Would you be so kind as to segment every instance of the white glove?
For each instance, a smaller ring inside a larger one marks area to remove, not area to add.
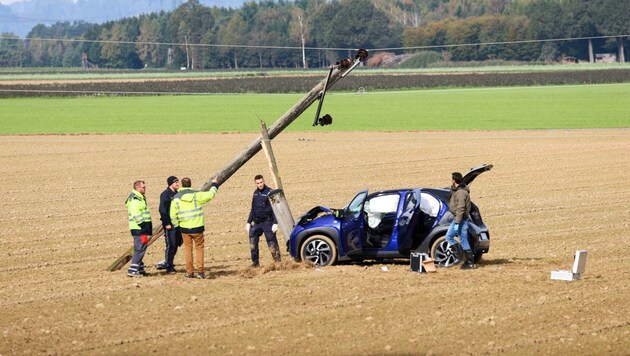
[[[278,226],[277,224],[273,224],[271,228],[272,232],[275,233],[278,231]]]
[[[246,231],[249,232],[251,228],[251,224],[249,223],[247,223],[246,226]]]

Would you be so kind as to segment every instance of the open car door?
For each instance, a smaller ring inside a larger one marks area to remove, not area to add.
[[[415,232],[418,230],[418,225],[422,219],[422,212],[420,208],[421,198],[421,189],[414,189],[408,191],[405,195],[403,204],[399,213],[398,222],[396,227],[397,231],[398,245],[398,251],[403,255],[409,252],[413,246],[413,240]]]
[[[362,253],[362,240],[364,232],[364,226],[363,207],[368,193],[367,189],[357,194],[343,211],[343,215],[341,219],[341,234],[340,238],[342,246],[349,258],[350,256]]]

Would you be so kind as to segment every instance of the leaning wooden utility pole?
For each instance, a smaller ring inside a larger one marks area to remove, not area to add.
[[[268,161],[269,166],[276,189],[283,189],[283,187],[279,172],[269,137],[267,127],[265,122],[261,120],[261,127],[262,147],[266,157]]]
[[[327,78],[323,80],[309,92],[269,128],[268,133],[270,139],[274,138],[301,115],[310,105],[323,95],[328,88],[332,87],[335,83],[348,74],[360,63],[367,58],[369,52],[360,48],[354,60],[347,58],[339,62],[332,67],[332,71]],[[210,179],[199,189],[205,191],[209,190],[212,185],[212,180],[216,177],[220,185],[229,179],[232,175],[258,152],[261,150],[261,143],[262,137],[257,137],[250,145],[219,171],[212,175]]]
[[[359,49],[354,60],[348,58],[344,59],[332,66],[327,77],[318,84],[270,127],[268,131],[268,135],[270,140],[274,138],[301,115],[313,102],[324,97],[326,90],[333,86],[335,83],[347,75],[358,65],[368,57],[368,51],[364,49]],[[208,191],[212,185],[213,180],[216,176],[219,186],[226,181],[239,169],[257,153],[262,149],[262,135],[255,140],[244,150],[224,167],[213,175],[205,184],[201,186],[200,190],[204,191]],[[128,250],[111,265],[107,268],[110,272],[121,268],[130,261],[133,253],[133,247]],[[153,229],[153,237],[147,242],[147,247],[164,234],[162,225]]]
[[[295,223],[285,196],[282,183],[270,140],[268,134],[267,128],[265,123],[261,120],[261,127],[262,147],[268,162],[274,181],[276,188],[269,193],[268,198],[277,221],[285,241],[289,240],[292,231]]]

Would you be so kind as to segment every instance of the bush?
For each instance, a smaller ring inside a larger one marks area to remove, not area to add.
[[[432,51],[423,51],[414,55],[400,64],[400,68],[426,68],[432,63],[443,61],[443,57],[440,53]]]

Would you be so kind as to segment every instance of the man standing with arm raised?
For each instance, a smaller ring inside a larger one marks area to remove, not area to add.
[[[186,177],[181,180],[181,188],[174,198],[171,204],[170,211],[171,222],[174,227],[179,227],[183,239],[186,259],[186,278],[194,278],[196,273],[196,277],[201,279],[205,278],[204,265],[204,216],[202,206],[214,198],[218,190],[218,181],[216,177],[213,180],[209,191],[196,191],[191,189],[191,179]],[[193,241],[195,246],[195,253],[196,257],[194,267],[193,264]]]

